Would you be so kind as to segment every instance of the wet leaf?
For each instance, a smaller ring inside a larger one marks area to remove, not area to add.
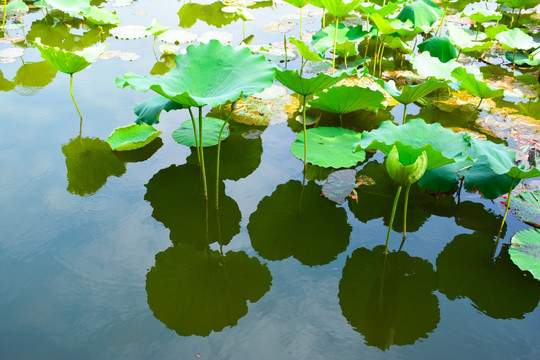
[[[521,270],[530,272],[536,280],[540,280],[540,229],[526,229],[518,232],[511,238],[511,246],[509,250],[510,257],[512,260]]]
[[[510,203],[510,208],[515,215],[520,219],[526,223],[530,224],[540,229],[540,190],[536,190],[534,191],[525,191],[514,197],[512,199]]]

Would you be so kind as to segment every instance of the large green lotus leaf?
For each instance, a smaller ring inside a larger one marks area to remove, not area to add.
[[[217,145],[219,141],[219,135],[222,127],[225,123],[225,120],[209,117],[205,117],[202,119],[203,125],[203,139],[202,146],[207,147]],[[180,144],[188,146],[196,147],[196,141],[194,137],[193,124],[192,120],[186,120],[181,124],[179,128],[174,131],[172,135],[173,139]],[[227,127],[224,127],[221,139],[222,140],[226,139],[229,135],[229,131]],[[199,139],[200,133],[199,123],[196,118],[195,125],[196,123],[197,136]]]
[[[88,196],[93,194],[99,190],[106,182],[109,176],[121,177],[126,171],[126,165],[115,156],[108,143],[96,138],[82,138],[78,137],[73,139],[67,144],[62,147],[62,151],[66,159],[67,174],[68,184],[67,189],[70,193],[82,196]]]
[[[84,69],[97,60],[99,57],[108,47],[108,43],[101,43],[95,46],[80,51],[74,52],[67,51],[56,47],[52,47],[42,44],[40,38],[36,38],[35,43],[43,58],[51,65],[59,71],[69,74],[73,74]]]
[[[365,151],[354,152],[356,143],[360,140],[361,136],[358,132],[348,129],[333,127],[318,127],[307,130],[307,162],[318,166],[338,168],[355,166],[356,164],[365,160]],[[304,159],[304,133],[299,133],[296,138],[295,142],[291,145],[291,151],[298,159]]]
[[[177,110],[185,107],[181,105],[174,101],[168,99],[162,96],[157,96],[135,106],[134,112],[138,117],[135,121],[135,123],[139,124],[145,123],[151,125],[159,123],[159,117],[163,109],[168,112],[171,110]]]
[[[514,54],[510,52],[505,52],[505,58],[510,62],[515,62],[515,64],[520,65],[524,65],[535,66],[540,65],[540,52],[535,56],[530,56],[525,54],[521,51],[519,51]]]
[[[47,3],[54,8],[70,14],[70,16],[74,16],[80,13],[88,13],[91,8],[90,4],[90,0],[47,0]]]
[[[293,91],[301,95],[307,96],[323,90],[335,84],[343,79],[356,73],[356,69],[352,68],[346,71],[339,71],[332,75],[328,75],[324,73],[320,73],[315,77],[309,78],[305,78],[300,75],[297,69],[293,70],[286,70],[279,68],[275,68],[276,79],[282,84]]]
[[[497,0],[497,4],[498,3],[502,4],[511,9],[522,9],[534,7],[538,5],[538,0]]]
[[[532,191],[525,191],[521,193],[517,196],[512,198],[510,205],[510,208],[518,218],[525,222],[534,226],[540,228],[540,190],[536,190]]]
[[[363,40],[368,33],[367,31],[363,31],[361,25],[347,27],[343,24],[339,22],[336,35],[336,27],[334,23],[320,30],[316,33],[313,36],[312,46],[321,53],[325,53],[329,49],[333,47],[335,38],[337,44],[340,44],[348,42],[355,44]]]
[[[438,89],[449,87],[445,81],[439,81],[432,77],[431,77],[425,82],[421,83],[417,85],[411,85],[407,84],[399,91],[397,89],[393,80],[387,82],[381,81],[383,80],[378,81],[391,96],[395,99],[401,103],[405,104],[409,104],[418,100],[424,97],[430,93]]]
[[[298,8],[302,8],[308,4],[309,2],[310,4],[310,0],[283,0],[286,2]]]
[[[414,27],[410,20],[402,21],[398,19],[393,19],[389,20],[380,15],[375,13],[371,17],[371,19],[374,23],[377,28],[378,32],[386,35],[396,33],[402,36],[407,36],[413,33]]]
[[[430,29],[435,22],[440,19],[443,15],[443,10],[434,3],[429,0],[418,0],[420,1],[415,1],[411,4],[408,5],[403,8],[396,18],[404,22],[408,20],[412,22],[415,28],[419,28],[425,31]]]
[[[538,281],[525,274],[513,264],[508,253],[507,244],[503,246],[498,256],[494,258],[494,250],[496,246],[493,236],[476,232],[472,234],[462,234],[455,237],[437,257],[436,266],[439,279],[439,291],[446,295],[449,300],[467,297],[472,301],[475,308],[490,317],[498,319],[523,318],[525,314],[534,310],[537,306],[540,299],[540,285]]]
[[[309,266],[325,265],[336,259],[339,254],[348,248],[351,227],[347,222],[347,216],[345,210],[321,195],[321,187],[310,180],[304,187],[299,181],[291,180],[285,184],[279,185],[273,193],[260,201],[255,212],[251,214],[247,227],[251,241],[252,246],[260,256],[268,260],[282,260],[292,256],[303,264]]]
[[[10,12],[14,11],[19,12],[19,11],[24,12],[28,12],[29,8],[27,4],[22,0],[14,0],[10,2],[9,2],[6,7],[5,9],[7,14]],[[3,13],[4,8],[1,8],[0,11],[2,11]]]
[[[478,6],[462,12],[461,17],[466,17],[471,19],[479,23],[482,23],[490,21],[497,21],[501,19],[503,15],[495,10],[489,9],[483,6]]]
[[[310,61],[323,61],[325,60],[323,56],[318,52],[312,51],[306,43],[293,37],[289,37],[289,42],[295,45],[302,56],[305,60]]]
[[[441,62],[437,57],[432,57],[429,52],[424,52],[411,58],[411,63],[416,71],[420,76],[426,77],[430,77],[432,76],[439,79],[454,80],[451,74],[454,69],[463,66],[455,60],[450,60],[445,63]]]
[[[253,139],[246,139],[243,135],[250,127],[231,124],[229,128],[230,134],[226,141],[222,142],[221,146],[220,167],[220,178],[224,180],[231,180],[235,181],[248,176],[257,169],[261,162],[261,157],[263,150],[261,138]],[[217,163],[217,147],[210,147],[204,149],[205,162],[206,168],[215,171]],[[193,147],[192,152],[185,162],[195,165],[199,165],[197,154]]]
[[[338,170],[331,173],[326,180],[326,183],[322,186],[322,191],[325,197],[339,204],[342,204],[356,186],[356,170],[352,169],[341,169],[343,170]]]
[[[495,39],[498,34],[505,31],[507,31],[510,29],[505,25],[490,25],[484,29],[484,33],[491,39]]]
[[[512,237],[511,246],[509,250],[510,258],[521,270],[530,272],[536,280],[540,280],[540,229],[526,229],[518,232]]]
[[[434,293],[437,288],[437,277],[432,265],[426,260],[416,257],[412,257],[403,251],[384,254],[384,246],[378,246],[371,250],[361,248],[357,249],[347,258],[339,285],[339,291],[338,296],[343,315],[347,320],[354,330],[362,334],[367,345],[376,347],[384,351],[392,346],[413,345],[417,340],[427,338],[435,329],[440,319],[440,311],[438,305],[438,298]]]
[[[210,209],[207,214],[207,207],[205,203],[200,169],[197,165],[185,164],[179,166],[173,165],[156,173],[145,186],[147,190],[144,199],[149,202],[153,209],[152,216],[170,230],[170,239],[175,246],[180,243],[193,245],[199,250],[206,250],[207,244],[217,242],[225,246],[240,230],[241,214],[237,203],[230,197],[225,194],[225,184],[220,180],[219,187],[219,213],[212,206],[215,202],[215,168],[206,167],[209,182],[208,189],[208,199]],[[208,215],[208,228],[204,222]]]
[[[364,0],[320,0],[321,5],[331,14],[335,17],[342,17],[348,14],[353,10],[357,8],[358,6]]]
[[[396,3],[392,2],[388,2],[385,6],[380,6],[374,3],[368,2],[363,2],[365,3],[360,3],[356,10],[358,10],[368,15],[375,14],[375,13],[385,17],[394,13],[400,7],[396,1]]]
[[[491,48],[495,43],[490,41],[485,41],[487,38],[486,34],[480,32],[476,33],[470,30],[462,28],[452,24],[448,24],[449,39],[457,48],[464,52],[479,51]]]
[[[357,86],[346,86],[335,86],[325,91],[316,93],[317,98],[314,99],[309,102],[309,106],[316,108],[335,114],[343,114],[364,109],[383,109],[386,107],[383,103],[385,98],[382,92]]]
[[[192,246],[180,245],[157,254],[155,264],[146,275],[146,288],[149,307],[157,319],[181,336],[208,336],[212,331],[218,332],[229,326],[235,326],[238,320],[248,313],[247,300],[254,304],[270,290],[272,277],[267,267],[254,257],[250,257],[244,252],[229,251],[223,255],[216,251],[196,251]]]
[[[85,18],[91,22],[98,25],[120,25],[120,20],[118,16],[115,12],[112,12],[102,8],[98,8],[97,6],[92,6],[88,12],[84,13]]]
[[[387,172],[394,182],[401,186],[408,186],[418,181],[424,174],[427,168],[428,159],[427,158],[427,153],[424,151],[418,156],[407,151],[403,151],[399,152],[398,148],[395,144],[387,157],[385,163]]]
[[[428,52],[431,56],[436,57],[442,62],[445,63],[453,59],[457,58],[457,53],[455,48],[447,37],[440,37],[434,36],[424,41],[418,45],[418,49],[422,52]]]
[[[23,65],[18,69],[13,81],[15,85],[24,87],[35,88],[42,88],[46,86],[52,82],[57,74],[57,70],[53,67],[46,61],[42,61],[40,62],[28,62]]]
[[[127,126],[116,128],[113,132],[107,139],[107,141],[113,150],[120,151],[133,150],[141,148],[147,145],[160,135],[162,132],[157,130],[151,126],[144,123],[140,125],[136,124],[131,124]]]
[[[516,28],[514,29],[498,33],[495,37],[502,45],[503,49],[508,50],[513,50],[518,49],[523,50],[527,50],[538,47],[540,43],[536,43],[532,37],[526,34],[523,30]]]
[[[398,36],[386,35],[385,38],[384,42],[387,47],[391,49],[399,49],[404,53],[412,54],[413,53],[413,49],[408,45],[408,43]]]
[[[425,150],[428,157],[428,164],[427,169],[431,169],[446,164],[454,162],[454,159],[459,158],[461,153],[469,147],[469,143],[460,134],[456,134],[450,130],[444,128],[439,124],[426,124],[423,120],[418,118],[409,120],[406,124],[398,126],[389,121],[383,122],[379,128],[368,132],[364,132],[360,141],[357,145],[362,149],[376,149],[381,151],[386,154],[389,154],[394,145],[398,144],[400,152],[408,148],[408,152],[418,154]]]
[[[472,95],[474,95],[482,99],[500,97],[504,96],[504,89],[500,89],[492,87],[485,82],[478,79],[475,75],[470,73],[464,68],[457,68],[453,70],[451,75],[460,82],[460,88],[465,90]]]
[[[152,90],[165,97],[183,105],[201,107],[207,105],[214,107],[230,101],[235,101],[241,96],[248,96],[261,91],[272,84],[274,77],[274,70],[266,62],[265,57],[258,55],[252,55],[248,47],[234,49],[231,45],[222,45],[218,40],[212,40],[206,44],[188,46],[184,55],[178,55],[175,60],[176,66],[160,78],[150,78],[129,73],[125,74],[123,78],[116,78],[117,86],[122,88],[128,86],[138,91]]]

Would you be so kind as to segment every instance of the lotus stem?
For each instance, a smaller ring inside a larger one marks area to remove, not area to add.
[[[380,57],[378,62],[379,68],[379,78],[381,77],[382,73],[382,64],[384,52],[384,48],[385,42],[384,44],[385,37],[384,35],[381,41]]]
[[[484,98],[481,98],[478,104],[475,109],[476,110],[478,110],[480,107],[482,103],[483,99]]]
[[[373,71],[373,76],[375,76],[376,62],[377,64],[378,54],[379,36],[379,30],[377,29],[376,41],[375,43],[374,54]]]
[[[303,28],[303,9],[301,6],[300,11],[300,35],[299,33],[300,40],[302,40]]]
[[[335,30],[333,48],[332,69],[332,75],[334,75],[335,69],[335,61],[336,53],[337,35],[339,22],[339,18],[336,18],[335,23]]]
[[[307,160],[307,140],[306,123],[305,118],[306,120],[306,95],[303,95],[303,99],[302,118],[303,125],[304,139],[304,168],[306,168]]]
[[[192,122],[193,129],[195,142],[196,147],[197,155],[199,166],[201,165],[201,161],[200,154],[198,138],[195,120],[191,107],[188,107],[188,108]]]
[[[3,31],[5,27],[5,21],[7,14],[7,0],[4,0],[3,11],[2,28]]]
[[[326,10],[323,6],[322,24],[322,28],[325,28],[325,20]]]
[[[510,27],[511,29],[514,21],[514,8],[512,8],[512,13],[511,18]]]
[[[515,78],[515,69],[516,65],[515,61],[516,51],[518,49],[514,49],[513,52],[513,75]]]
[[[242,36],[244,40],[245,38],[245,20],[241,20],[243,21],[242,24]]]
[[[407,217],[409,191],[411,187],[411,184],[409,184],[406,189],[405,193],[404,206],[403,226],[403,241],[401,246],[400,247],[401,250],[401,247],[406,238]]]
[[[153,45],[152,49],[155,57],[157,62],[158,60],[159,62],[159,60],[155,51],[155,47],[156,39],[158,37],[154,36],[153,39]]]
[[[403,115],[402,124],[406,124],[407,110],[407,105],[409,104],[404,104]]]
[[[283,34],[284,40],[284,45],[285,61],[285,69],[287,69],[287,61],[288,63],[287,54],[287,41],[285,33]]]
[[[80,126],[82,130],[82,124],[83,118],[76,101],[73,92],[73,74],[70,74],[70,90],[71,96],[78,113],[80,117]]]
[[[397,190],[392,209],[392,211],[389,226],[386,241],[385,252],[383,253],[388,254],[388,252],[389,240],[396,211],[399,198],[402,188],[401,184]]]
[[[219,185],[220,163],[221,140],[223,131],[229,120],[236,106],[236,100],[231,106],[231,110],[228,115],[220,130],[218,138],[217,158],[216,173],[216,200],[215,205],[216,211],[219,207]]]
[[[203,138],[203,130],[202,132],[203,127],[202,122],[203,122],[202,111],[202,107],[199,107],[199,144],[200,152],[201,168],[203,180],[204,193],[204,197],[206,201],[208,200],[208,196],[207,185],[205,167],[204,159]]]
[[[519,21],[522,9],[519,9],[518,15],[516,21],[517,26],[519,27]]]
[[[343,127],[342,115],[340,112],[339,116],[340,122],[340,126]]]
[[[509,209],[511,199],[512,191],[515,180],[513,177],[511,183],[510,188],[508,193],[508,197],[505,211],[498,234],[497,239],[497,244],[498,242],[506,219]]]
[[[440,31],[440,34],[442,34],[442,28],[444,24],[445,17],[446,17],[449,5],[450,0],[447,0],[444,11],[443,16],[439,25],[439,27],[435,33],[436,36]]]

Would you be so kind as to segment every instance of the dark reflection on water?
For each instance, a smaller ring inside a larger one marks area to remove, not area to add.
[[[405,345],[414,344],[419,338],[427,338],[435,329],[440,319],[440,314],[437,297],[433,293],[437,288],[437,277],[432,265],[426,260],[416,257],[412,257],[402,251],[389,253],[385,259],[384,246],[377,246],[371,251],[364,248],[357,249],[347,259],[339,285],[339,300],[343,315],[355,330],[362,334],[367,345],[378,347],[382,350],[387,350],[393,345]]]
[[[232,251],[223,254],[218,251],[198,251],[190,245],[179,244],[156,255],[156,262],[146,276],[146,289],[148,297],[148,304],[154,315],[168,327],[183,336],[197,335],[208,336],[212,331],[219,332],[227,326],[234,326],[248,311],[247,301],[256,302],[271,288],[272,277],[267,267],[256,258],[250,257],[243,251],[236,252]]]
[[[253,247],[260,256],[268,260],[281,260],[292,256],[305,265],[311,266],[328,264],[347,248],[352,227],[347,223],[346,211],[321,195],[321,186],[311,181],[303,188],[301,181],[290,180],[286,183],[278,186],[274,192],[260,201],[255,212],[251,215],[247,226]]]
[[[217,223],[220,215],[221,233],[221,244],[226,245],[240,230],[241,213],[235,200],[225,194],[225,184],[220,180],[219,189],[220,212],[208,211],[208,230],[204,221],[206,212],[206,205],[204,199],[200,168],[195,165],[185,164],[181,166],[173,165],[156,173],[146,185],[147,191],[144,199],[149,201],[153,209],[152,216],[170,230],[170,238],[174,245],[182,244],[190,244],[203,251],[206,247],[205,233],[208,231],[210,243],[218,242],[219,238]],[[215,204],[215,172],[208,171],[210,167],[207,167],[209,205]]]
[[[195,25],[197,21],[201,21],[211,26],[219,28],[242,19],[239,15],[222,11],[222,8],[226,6],[223,2],[218,1],[210,4],[187,3],[182,6],[178,12],[179,20],[180,18],[179,26],[182,28],[190,28]],[[273,6],[273,1],[260,1],[247,7],[251,9],[269,7]]]
[[[439,289],[451,300],[463,297],[468,297],[479,311],[493,318],[502,319],[517,318],[522,319],[526,313],[532,312],[537,306],[540,299],[540,282],[520,270],[511,260],[508,253],[508,244],[504,245],[499,254],[495,256],[496,243],[493,236],[476,232],[472,234],[462,234],[455,237],[438,256],[436,263],[439,280]]]

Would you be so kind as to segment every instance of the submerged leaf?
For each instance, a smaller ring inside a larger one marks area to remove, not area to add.
[[[356,186],[356,170],[352,169],[345,169],[332,172],[328,177],[325,184],[323,185],[322,190],[324,196],[333,201],[339,204],[342,204]]]

